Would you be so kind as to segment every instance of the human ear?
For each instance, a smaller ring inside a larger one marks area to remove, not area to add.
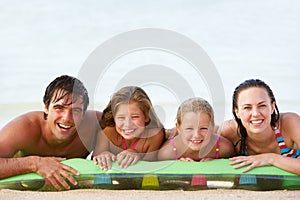
[[[47,106],[45,104],[44,109],[44,113],[47,114],[48,114],[49,111]]]
[[[176,129],[177,133],[180,133],[180,126],[177,122],[176,124]]]
[[[275,107],[276,103],[274,101],[271,105],[272,112],[271,113],[273,114],[275,110]]]
[[[147,117],[145,119],[145,123],[147,126],[150,122],[150,119],[151,118]]]
[[[240,115],[239,114],[238,108],[234,108],[234,111],[237,117],[240,119]]]
[[[48,114],[49,111],[47,106],[44,106],[44,120],[47,120]]]
[[[150,122],[150,118],[148,117],[146,117],[146,121],[147,123]]]

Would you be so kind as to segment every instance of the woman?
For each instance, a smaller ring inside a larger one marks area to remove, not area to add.
[[[246,172],[256,167],[271,165],[300,175],[300,159],[294,159],[296,158],[300,158],[300,150],[294,147],[300,148],[300,117],[294,113],[279,113],[275,98],[272,91],[268,85],[262,81],[257,79],[251,79],[243,82],[235,89],[233,96],[233,105],[232,110],[235,120],[226,121],[220,128],[218,132],[223,136],[229,139],[234,145],[239,156],[231,158],[231,164],[238,168],[245,166],[247,166],[242,172]]]

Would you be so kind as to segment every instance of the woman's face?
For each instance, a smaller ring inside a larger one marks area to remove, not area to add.
[[[142,111],[138,106],[137,103],[131,103],[127,104],[123,103],[125,104],[120,104],[117,109],[114,118],[116,126],[116,129],[119,134],[126,139],[132,139],[136,137],[139,137],[142,132],[144,131],[145,125],[149,120],[149,118],[145,117],[145,116]]]
[[[260,133],[270,127],[271,115],[274,111],[275,107],[275,103],[271,103],[271,100],[265,88],[256,87],[253,87],[242,90],[237,97],[237,108],[234,110],[238,118],[241,119],[242,123],[246,129],[248,133]]]
[[[182,121],[180,125],[176,124],[177,130],[183,139],[183,141],[188,147],[194,151],[200,151],[201,147],[203,144],[209,133],[211,133],[212,129],[210,116],[206,113],[198,112],[197,113],[193,112],[186,112],[182,117]]]

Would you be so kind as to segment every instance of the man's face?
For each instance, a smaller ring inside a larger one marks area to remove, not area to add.
[[[63,98],[58,101],[54,102],[52,98],[48,108],[45,108],[45,112],[48,116],[47,119],[48,125],[52,133],[52,136],[57,140],[62,142],[67,140],[73,136],[76,132],[76,126],[78,127],[84,115],[84,109],[83,98],[80,96],[75,96],[73,94],[67,95]]]

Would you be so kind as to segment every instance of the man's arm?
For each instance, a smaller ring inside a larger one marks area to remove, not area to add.
[[[0,167],[1,165],[0,174],[0,179],[16,175],[21,174],[32,172],[33,172],[35,167],[34,166],[33,157],[24,157],[22,158],[0,158]]]
[[[41,135],[41,124],[38,120],[40,113],[38,112],[33,113],[28,113],[17,118],[10,122],[0,130],[0,178],[4,178],[7,177],[31,172],[35,172],[44,177],[48,179],[53,186],[58,190],[61,190],[61,185],[67,189],[71,188],[70,187],[65,180],[65,178],[69,180],[69,182],[73,184],[77,184],[76,180],[68,173],[70,172],[76,175],[79,175],[77,171],[74,169],[59,162],[64,158],[47,157],[33,156],[29,156],[21,158],[11,158],[19,151],[23,152],[36,145],[42,136]]]

